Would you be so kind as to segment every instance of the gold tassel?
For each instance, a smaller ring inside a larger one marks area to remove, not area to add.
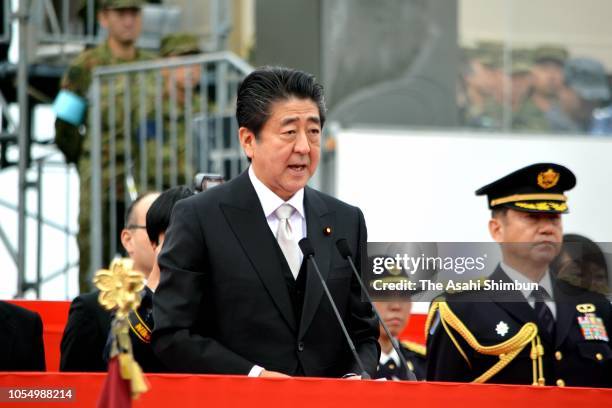
[[[437,310],[444,328],[447,333],[459,352],[470,366],[470,363],[465,353],[461,348],[450,330],[449,326],[453,328],[476,352],[487,355],[493,355],[497,356],[501,359],[480,376],[476,378],[473,382],[478,383],[484,383],[503,369],[524,349],[527,344],[532,343],[532,349],[531,354],[535,356],[540,364],[540,377],[542,380],[542,368],[540,350],[543,355],[543,349],[541,346],[534,351],[533,348],[533,341],[539,331],[536,324],[529,322],[522,326],[518,333],[504,342],[490,346],[482,346],[475,337],[465,325],[454,313],[446,302],[442,301],[437,301],[432,306],[426,322],[426,331],[430,325],[435,311]]]

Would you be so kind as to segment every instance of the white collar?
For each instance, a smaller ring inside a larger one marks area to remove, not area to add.
[[[502,261],[500,265],[502,269],[508,276],[511,280],[515,280],[523,284],[533,283],[534,282],[518,271],[512,268],[506,264]],[[540,287],[546,290],[551,299],[553,298],[552,285],[551,277],[548,268],[544,275],[538,283]],[[528,289],[523,289],[521,291],[526,299],[529,299],[532,291]],[[528,287],[528,285],[523,285],[523,287]]]
[[[268,188],[256,175],[252,165],[249,167],[248,174],[262,207],[266,218],[273,214],[281,205],[285,203],[289,204],[300,214],[303,219],[305,219],[304,202],[304,188],[302,188],[295,193],[289,200],[285,201]]]
[[[388,354],[381,350],[381,354],[379,360],[379,364],[382,365],[386,364],[391,358],[394,361],[396,365],[400,365],[400,359],[394,347],[392,349],[389,354]]]

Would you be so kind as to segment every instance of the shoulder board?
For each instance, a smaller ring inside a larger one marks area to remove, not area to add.
[[[415,342],[404,340],[400,342],[402,346],[411,351],[422,356],[426,356],[426,347],[423,345]]]

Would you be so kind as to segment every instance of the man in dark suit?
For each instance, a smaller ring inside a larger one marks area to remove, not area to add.
[[[42,322],[39,314],[6,302],[0,301],[0,371],[45,371],[45,357],[42,330]]]
[[[361,301],[360,290],[348,264],[333,247],[337,239],[346,238],[355,256],[358,267],[365,261],[366,228],[361,210],[305,186],[319,163],[321,131],[326,116],[322,88],[310,74],[285,68],[271,67],[256,70],[245,78],[238,91],[237,110],[240,143],[251,163],[248,170],[233,180],[176,204],[158,262],[161,270],[161,280],[154,297],[154,320],[153,345],[157,354],[170,370],[184,372],[240,374],[254,376],[281,376],[292,375],[338,377],[361,371],[353,357],[311,263],[304,259],[297,244],[301,238],[308,237],[314,248],[316,259],[366,370],[373,376],[378,359],[378,330],[371,306]]]
[[[604,296],[576,287],[556,278],[550,270],[550,264],[559,252],[563,234],[561,214],[567,211],[565,191],[573,188],[576,182],[574,174],[569,169],[553,163],[539,163],[521,169],[478,190],[477,195],[487,195],[492,214],[489,229],[493,239],[501,244],[502,261],[489,280],[514,285],[518,290],[511,289],[464,292],[446,296],[446,301],[433,302],[427,347],[428,355],[427,380],[569,386],[612,387],[612,351],[608,335],[612,329],[612,309],[610,303]],[[528,283],[535,288],[526,288]]]
[[[79,372],[102,372],[107,370],[107,364],[104,358],[104,350],[111,324],[111,314],[98,303],[99,290],[96,290],[76,297],[71,304],[67,321],[61,341],[60,371]],[[126,226],[121,233],[121,241],[129,256],[134,262],[134,269],[141,271],[148,276],[152,268],[154,257],[153,248],[148,239],[145,222],[147,212],[152,203],[157,197],[159,193],[146,193],[137,198],[130,206],[126,214]]]

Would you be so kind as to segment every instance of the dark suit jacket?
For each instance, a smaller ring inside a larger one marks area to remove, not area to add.
[[[39,314],[9,303],[0,301],[0,371],[45,371],[45,358],[42,331],[42,322]]]
[[[300,322],[296,319],[282,270],[284,259],[280,260],[278,244],[267,223],[261,206],[248,175],[245,171],[236,179],[176,204],[158,262],[161,270],[161,280],[154,297],[154,318],[153,347],[163,363],[172,371],[208,373],[247,374],[254,364],[291,375],[322,376],[339,376],[351,372],[360,373],[312,266],[308,263],[304,304]],[[307,234],[314,248],[318,264],[367,370],[374,375],[378,359],[378,327],[370,305],[362,301],[359,287],[348,264],[336,251],[335,240],[346,237],[359,265],[365,259],[366,229],[361,210],[307,187],[304,198],[307,223]],[[333,232],[327,237],[323,231],[327,225]]]
[[[60,371],[93,372],[103,372],[107,370],[107,364],[103,357],[104,349],[111,323],[111,314],[98,303],[99,290],[77,296],[71,304],[67,321],[61,342],[61,350]]]
[[[604,322],[609,337],[612,332],[612,308],[609,302],[601,295],[578,288],[551,276],[553,284],[553,296],[557,307],[554,339],[540,332],[544,353],[543,360],[546,385],[556,385],[559,379],[568,386],[612,387],[612,349],[609,341],[585,339],[577,319],[581,314],[575,307],[580,304],[593,304],[596,309],[594,313]],[[446,298],[451,309],[468,328],[483,346],[497,344],[512,337],[527,322],[537,322],[535,312],[520,292],[488,292],[450,294]],[[427,380],[471,382],[500,360],[496,357],[477,354],[457,333],[453,333],[470,360],[472,367],[462,358],[441,324],[433,324],[428,337],[427,348],[428,359]],[[532,364],[529,354],[531,348],[528,344],[523,351],[507,366],[488,381],[492,383],[532,384]],[[499,266],[489,279],[511,281]],[[500,321],[508,324],[508,332],[503,337],[495,331]]]

